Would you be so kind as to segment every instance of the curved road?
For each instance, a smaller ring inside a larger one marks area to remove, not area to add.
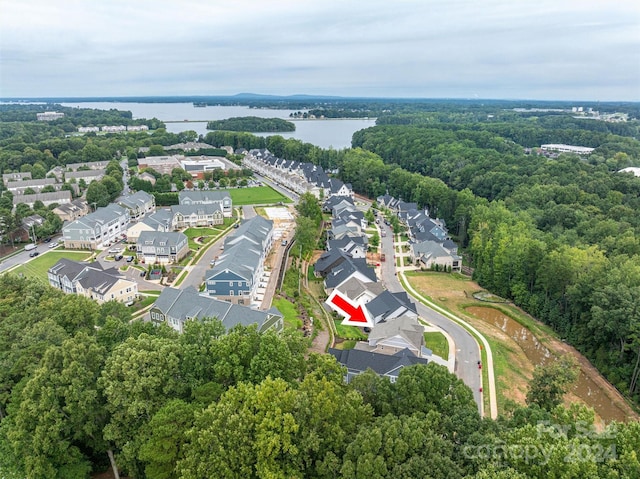
[[[445,331],[452,337],[456,347],[455,373],[472,390],[481,415],[483,412],[482,392],[480,392],[482,371],[477,367],[481,357],[479,347],[474,337],[461,326],[425,305],[416,299],[415,302],[419,316],[434,325]],[[381,281],[390,292],[400,292],[405,290],[395,274],[396,272],[393,243],[393,235],[391,227],[381,223],[379,228],[386,233],[386,237],[381,237],[381,251],[386,255],[386,261],[381,263]]]

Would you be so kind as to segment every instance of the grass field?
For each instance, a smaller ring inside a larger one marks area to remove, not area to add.
[[[245,188],[227,189],[230,195],[234,206],[250,205],[257,204],[272,204],[280,202],[287,203],[291,203],[290,199],[268,186],[260,186],[258,187]]]
[[[67,258],[76,261],[86,261],[92,254],[86,251],[80,252],[76,251],[54,250],[56,251],[48,251],[33,259],[27,262],[10,271],[14,274],[22,275],[28,278],[36,279],[48,283],[47,275],[48,269],[52,267],[60,258]]]
[[[287,300],[283,298],[277,298],[272,301],[272,305],[276,307],[284,316],[284,320],[285,328],[294,329],[298,329],[302,327],[302,321],[298,317],[298,313],[295,307],[292,303]]]
[[[435,332],[428,332],[424,333],[425,345],[427,348],[432,350],[433,354],[441,357],[446,360],[448,359],[449,349],[448,342],[446,338],[442,333],[434,331]]]
[[[342,325],[342,319],[334,321],[338,337],[349,340],[366,340],[367,336],[361,332],[359,328],[352,326],[348,326]]]

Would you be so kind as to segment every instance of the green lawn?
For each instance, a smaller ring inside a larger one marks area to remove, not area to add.
[[[428,332],[424,333],[425,345],[427,348],[432,350],[433,354],[441,357],[446,360],[448,359],[449,350],[448,343],[447,339],[442,333],[434,331],[435,332]]]
[[[11,271],[14,274],[23,275],[28,278],[33,278],[48,282],[47,275],[48,269],[52,267],[60,258],[67,258],[76,261],[86,261],[92,254],[86,251],[61,251],[56,249],[55,251],[48,251]]]
[[[277,298],[272,301],[272,305],[276,307],[284,316],[285,327],[291,329],[298,329],[302,327],[302,321],[298,317],[298,313],[295,307],[292,303],[287,300],[283,298]]]
[[[227,189],[230,195],[234,206],[250,205],[255,204],[272,204],[280,202],[289,203],[292,201],[269,186],[260,186],[258,187],[245,188]]]
[[[366,340],[367,336],[358,328],[354,326],[348,326],[342,325],[342,319],[334,320],[338,338],[339,337],[344,339],[359,340]]]

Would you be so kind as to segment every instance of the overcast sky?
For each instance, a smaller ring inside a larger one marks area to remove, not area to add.
[[[640,0],[153,0],[0,0],[0,97],[52,97],[190,95],[231,95],[242,92],[283,95],[309,94],[374,97],[567,99],[572,100],[640,100]]]

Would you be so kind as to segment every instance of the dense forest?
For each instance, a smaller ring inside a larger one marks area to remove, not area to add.
[[[217,320],[189,321],[182,336],[168,327],[131,320],[127,307],[117,303],[98,303],[10,275],[1,276],[2,305],[0,309],[0,474],[3,478],[76,479],[114,467],[131,478],[355,478],[487,478],[604,477],[637,478],[639,473],[640,423],[612,424],[599,433],[593,426],[593,412],[576,404],[569,409],[533,399],[528,407],[516,407],[498,421],[480,418],[470,390],[443,367],[432,364],[404,368],[395,384],[368,371],[347,385],[343,380],[345,370],[329,355],[306,354],[307,340],[297,333],[258,334],[254,328],[239,327],[227,332]]]
[[[291,132],[295,131],[295,124],[291,122],[278,118],[263,118],[251,116],[245,117],[237,117],[221,120],[211,121],[207,123],[207,130],[214,130],[237,131],[246,132]]]

